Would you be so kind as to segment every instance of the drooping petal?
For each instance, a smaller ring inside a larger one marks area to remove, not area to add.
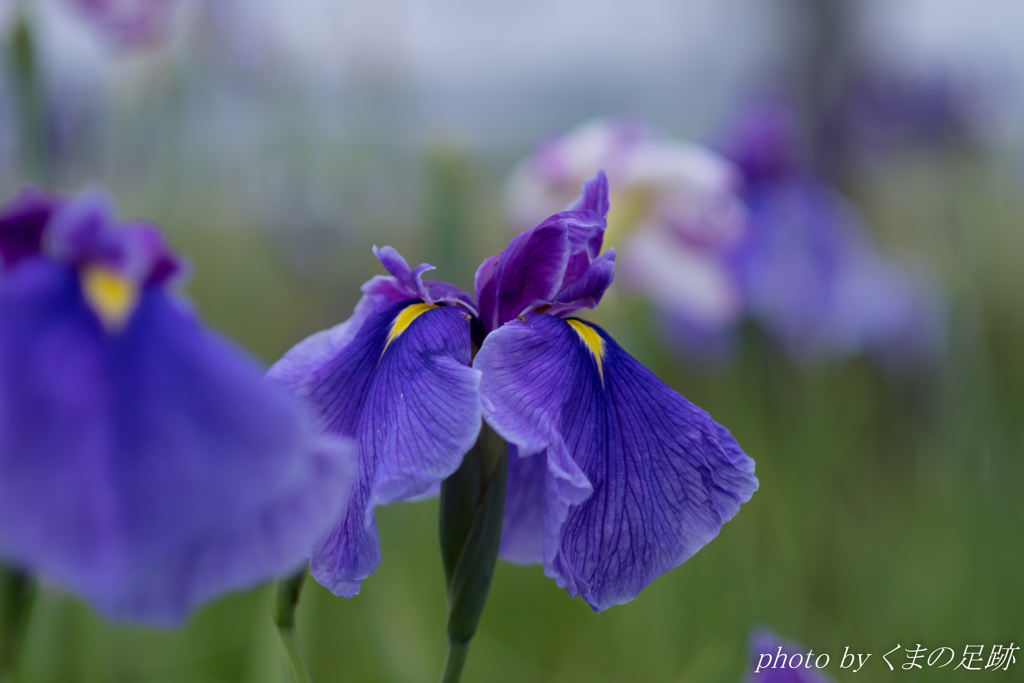
[[[535,313],[507,324],[487,337],[473,364],[481,374],[481,393],[485,419],[517,449],[519,458],[546,458],[543,545],[544,570],[573,595],[580,594],[596,611],[633,599],[652,579],[685,561],[712,538],[757,488],[753,461],[743,454],[729,432],[664,384],[619,347],[603,330],[584,322]],[[536,479],[535,469],[510,476],[510,487]],[[509,490],[510,501],[528,500],[531,494]],[[516,549],[530,547],[521,539]]]
[[[359,474],[346,509],[340,515],[332,531],[317,544],[310,564],[314,577],[337,594],[349,597],[358,593],[362,579],[373,573],[381,559],[374,519],[374,507],[419,496],[455,471],[480,430],[479,372],[470,367],[470,314],[461,306],[432,306],[414,298],[379,306],[366,297],[351,320],[300,343],[272,368],[267,376],[289,388],[312,408],[324,432],[355,438],[359,444]]]
[[[159,287],[146,287],[124,328],[112,335],[84,298],[76,268],[42,258],[24,262],[0,287],[0,556],[70,587],[110,617],[166,624],[181,622],[191,607],[224,591],[248,587],[294,569],[337,514],[354,474],[354,443],[316,439],[289,396],[263,383],[261,370],[245,353],[207,331]]]
[[[508,480],[499,553],[504,560],[517,564],[535,564],[544,562],[543,547],[544,506],[546,471],[546,456],[518,457],[518,449],[511,443],[509,447]]]

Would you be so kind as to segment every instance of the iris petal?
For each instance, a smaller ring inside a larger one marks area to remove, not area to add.
[[[493,294],[489,291],[478,294],[481,307],[481,321],[489,332],[537,304],[550,302],[557,293],[564,276],[570,255],[570,243],[564,226],[552,225],[539,226],[514,238],[502,252],[495,264],[492,277],[484,286],[493,289]],[[485,309],[484,302],[490,304]]]
[[[331,532],[315,547],[310,568],[316,579],[339,595],[350,597],[359,591],[362,579],[374,572],[381,559],[374,519],[374,507],[420,496],[457,469],[465,452],[474,444],[480,428],[479,372],[470,367],[470,316],[462,306],[427,307],[417,298],[386,304],[364,298],[352,320],[297,345],[267,374],[307,400],[327,433],[356,438],[360,447],[358,482],[354,484],[350,501]],[[401,333],[388,340],[397,320],[410,309],[418,312]]]
[[[534,564],[543,562],[543,539],[546,457],[518,457],[518,449],[510,444],[509,453],[508,480],[502,533],[499,551],[501,558],[516,564]]]
[[[428,264],[422,264],[411,270],[404,258],[391,246],[380,248],[374,247],[374,253],[391,276],[377,276],[365,283],[362,289],[367,295],[382,295],[393,301],[409,298],[417,298],[429,304],[442,302],[464,306],[476,316],[477,312],[476,304],[470,296],[457,287],[442,281],[422,279],[422,274],[435,268]]]
[[[310,458],[313,440],[286,394],[261,382],[262,370],[238,349],[206,331],[159,287],[148,287],[142,292],[134,313],[118,336],[109,336],[85,300],[74,267],[33,258],[8,275],[0,292],[0,556],[69,586],[110,617],[169,624],[182,620],[192,606],[225,590],[247,587],[293,569],[335,518],[354,473],[354,443],[324,441]]]
[[[557,314],[568,314],[582,307],[595,308],[614,277],[614,250],[598,258],[606,225],[606,215],[608,208],[608,182],[602,170],[595,177],[585,182],[580,196],[569,210],[552,215],[535,227],[515,237],[501,253],[485,260],[476,273],[475,283],[481,323],[488,333],[525,312],[553,308]]]
[[[23,259],[38,255],[41,250],[44,229],[56,209],[57,203],[54,198],[38,190],[28,189],[24,191],[0,212],[0,259],[5,269],[10,269]]]
[[[527,459],[546,458],[542,546],[546,573],[574,595],[580,594],[596,610],[631,600],[656,577],[685,561],[715,536],[757,488],[753,461],[745,456],[727,430],[658,379],[624,351],[602,330],[583,322],[604,340],[600,370],[594,353],[569,322],[550,315],[532,313],[489,334],[473,365],[481,371],[481,392],[485,419]],[[536,538],[535,517],[518,508],[506,516],[507,532],[517,543],[502,546],[511,560],[522,560]],[[538,496],[515,488],[533,485],[538,475],[535,464],[517,473],[510,468],[508,499],[521,507]]]

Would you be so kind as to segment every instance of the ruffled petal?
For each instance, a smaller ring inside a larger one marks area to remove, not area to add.
[[[194,605],[228,590],[248,587],[294,569],[337,515],[354,474],[355,444],[338,440],[317,442],[290,396],[262,382],[262,371],[244,352],[206,331],[159,287],[147,287],[125,328],[111,335],[83,298],[76,268],[36,258],[21,265],[0,288],[0,556],[70,587],[108,616],[164,624],[179,623]]]
[[[475,316],[477,313],[476,304],[470,296],[458,287],[442,281],[422,279],[422,273],[436,268],[425,263],[411,270],[404,258],[393,248],[389,246],[378,248],[374,246],[373,252],[392,276],[377,276],[362,286],[364,293],[371,295],[386,295],[392,302],[410,298],[417,298],[429,304],[440,303],[448,303],[466,306]]]
[[[546,573],[574,595],[580,594],[596,610],[631,600],[654,578],[685,561],[712,538],[757,488],[753,461],[743,454],[729,432],[660,381],[618,346],[603,330],[582,321],[567,321],[547,314],[530,314],[525,321],[513,321],[488,336],[473,365],[481,371],[481,394],[485,419],[526,458],[546,457],[543,552]],[[535,476],[510,476],[510,487],[533,483]],[[509,490],[509,500],[524,500],[536,494]]]
[[[300,343],[272,368],[268,376],[288,387],[312,408],[324,432],[355,438],[360,445],[359,475],[347,508],[342,512],[333,530],[316,545],[311,562],[313,577],[339,595],[350,597],[359,591],[361,580],[372,573],[380,563],[379,543],[374,520],[374,507],[420,496],[457,469],[463,457],[476,440],[480,427],[479,372],[470,367],[470,314],[460,306],[436,307],[415,299],[380,305],[366,297],[351,320]]]

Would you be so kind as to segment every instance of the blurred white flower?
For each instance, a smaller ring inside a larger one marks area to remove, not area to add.
[[[547,141],[513,170],[507,182],[504,196],[508,214],[517,230],[528,229],[547,216],[562,209],[572,200],[582,181],[602,167],[608,175],[612,200],[604,246],[619,248],[619,283],[647,296],[656,306],[666,326],[692,347],[704,347],[719,342],[744,314],[742,293],[726,259],[729,252],[742,239],[746,223],[744,206],[739,196],[740,177],[732,163],[701,145],[672,140],[644,126],[630,121],[597,119],[582,123],[563,136]]]

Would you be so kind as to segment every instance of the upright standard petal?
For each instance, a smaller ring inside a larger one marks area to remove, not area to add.
[[[168,624],[180,622],[192,607],[227,590],[247,587],[294,569],[336,515],[353,472],[354,444],[316,442],[290,397],[262,382],[259,366],[237,348],[207,331],[159,286],[144,286],[123,326],[113,333],[86,294],[84,277],[75,266],[39,257],[25,262],[6,277],[0,292],[0,557],[69,586],[110,617]]]
[[[598,257],[602,245],[608,207],[608,182],[602,170],[585,182],[581,193],[570,209],[551,216],[535,227],[515,237],[501,253],[484,261],[477,272],[475,282],[482,326],[488,332],[529,311],[556,308],[558,314],[566,314],[582,307],[595,307],[611,282],[614,272],[614,250]]]
[[[397,250],[389,246],[378,248],[374,246],[373,252],[392,276],[378,276],[372,279],[363,286],[364,293],[386,295],[392,302],[408,298],[417,298],[429,304],[440,303],[450,303],[464,306],[475,314],[477,313],[476,305],[470,296],[457,287],[446,282],[433,280],[423,280],[421,275],[435,267],[425,263],[412,270]]]
[[[624,351],[602,329],[582,321],[532,313],[488,335],[473,365],[481,371],[481,394],[485,419],[527,459],[546,459],[544,497],[523,490],[539,478],[536,463],[516,463],[517,471],[510,467],[508,499],[512,502],[505,532],[516,541],[504,544],[503,553],[511,560],[535,560],[538,526],[526,507],[544,500],[542,546],[545,571],[572,595],[581,595],[596,611],[631,600],[657,576],[682,563],[713,538],[757,488],[753,461],[742,452],[728,431],[659,380]]]
[[[355,438],[359,445],[359,473],[348,504],[337,519],[333,530],[317,543],[310,563],[313,577],[339,595],[350,597],[359,592],[361,580],[374,572],[381,559],[374,517],[374,507],[419,496],[455,471],[480,430],[479,372],[470,367],[472,314],[462,306],[438,306],[415,298],[394,302],[376,300],[367,295],[350,321],[300,343],[274,366],[267,376],[287,386],[312,408],[324,433]]]

